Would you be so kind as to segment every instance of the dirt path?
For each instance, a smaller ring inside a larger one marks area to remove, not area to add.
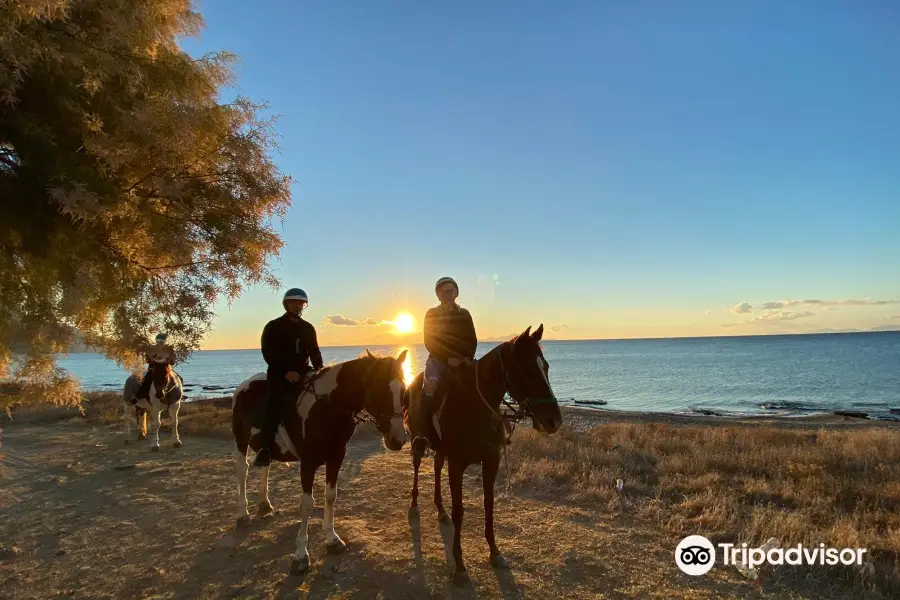
[[[421,522],[408,520],[407,509],[411,470],[408,449],[393,454],[382,449],[377,438],[354,439],[342,472],[336,509],[336,529],[350,547],[342,557],[326,557],[321,529],[324,471],[320,470],[315,487],[316,509],[310,521],[311,571],[303,577],[289,576],[299,511],[299,470],[280,464],[270,472],[270,499],[280,512],[241,531],[235,528],[236,482],[229,440],[182,435],[185,447],[177,450],[169,445],[166,428],[161,434],[162,452],[150,453],[145,445],[124,445],[118,428],[64,422],[50,425],[9,425],[3,432],[0,467],[0,544],[0,597],[18,600],[57,598],[473,598],[669,598],[760,597],[760,589],[719,568],[702,578],[690,578],[677,570],[671,554],[680,537],[664,534],[658,528],[530,497],[525,489],[505,493],[503,475],[497,483],[497,538],[512,567],[510,571],[494,571],[488,566],[478,468],[467,471],[463,549],[474,587],[460,590],[449,584],[448,550],[453,527],[440,527],[432,503],[433,475],[428,461],[422,479]],[[257,477],[251,469],[248,498],[255,507]]]

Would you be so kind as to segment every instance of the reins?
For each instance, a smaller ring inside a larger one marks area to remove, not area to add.
[[[527,416],[526,410],[521,405],[512,395],[509,389],[511,382],[502,359],[502,345],[497,351],[499,361],[504,380],[504,397],[500,399],[502,404],[511,411],[501,414],[498,410],[493,408],[480,390],[479,375],[478,371],[479,361],[475,360],[475,378],[476,390],[479,397],[491,413],[492,417],[500,421],[504,437],[502,446],[504,462],[506,473],[506,491],[510,491],[511,483],[508,459],[507,446],[511,444],[511,438],[517,424]],[[505,398],[506,393],[510,393],[510,401]],[[507,432],[507,422],[510,426]]]
[[[369,423],[377,427],[378,423],[377,419],[365,408],[371,397],[371,391],[369,387],[371,374],[367,376],[363,383],[365,390],[365,397],[363,407],[359,409],[345,409],[341,412],[346,412],[353,418],[355,426],[360,424]],[[315,393],[314,384],[328,369],[322,369],[306,381],[303,386],[303,394],[309,393],[316,397],[317,400],[322,399],[326,402],[330,400],[331,392],[320,395]],[[391,418],[398,417],[402,417],[402,413],[398,415],[392,412]]]

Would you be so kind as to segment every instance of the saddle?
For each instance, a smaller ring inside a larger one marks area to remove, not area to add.
[[[431,427],[427,434],[430,447],[435,448],[435,443],[443,439],[440,425],[440,418],[447,399],[451,393],[461,394],[472,393],[461,377],[461,366],[448,371],[440,380],[433,396]],[[503,431],[503,443],[507,445],[511,444],[511,437],[515,427],[508,414],[503,414],[501,424]]]
[[[281,424],[284,416],[282,410],[289,400],[300,396],[301,392],[309,392],[313,391],[313,384],[318,379],[322,372],[308,371],[303,376],[301,380],[289,385],[283,397],[279,399],[280,403],[278,408],[279,412],[277,416],[277,424]],[[266,408],[265,396],[262,401],[257,404],[253,411],[251,419],[251,428],[262,429],[264,423]]]
[[[466,393],[465,385],[460,377],[461,367],[451,367],[446,370],[444,376],[439,379],[437,387],[433,395],[432,402],[431,427],[427,433],[429,444],[432,448],[441,440],[442,436],[440,424],[440,417],[447,400],[451,393]],[[423,393],[424,391],[424,379],[423,381]]]

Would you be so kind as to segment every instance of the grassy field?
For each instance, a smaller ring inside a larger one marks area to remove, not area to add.
[[[524,424],[517,429],[508,456],[509,479],[498,480],[499,503],[512,497],[577,512],[582,522],[614,527],[611,534],[623,540],[639,529],[655,532],[645,541],[648,553],[670,557],[670,561],[646,566],[646,572],[657,570],[660,577],[671,578],[673,569],[687,588],[670,592],[669,597],[689,597],[691,583],[701,579],[681,575],[674,564],[674,543],[687,535],[700,534],[713,541],[758,546],[771,537],[779,538],[782,548],[803,544],[807,547],[867,548],[863,566],[763,566],[758,583],[744,581],[735,569],[717,566],[718,581],[737,586],[751,597],[768,592],[778,597],[900,597],[900,430],[893,425],[837,420],[820,423],[797,421],[760,422],[677,419],[663,416],[635,420],[619,414],[566,410],[567,424],[554,436],[539,435]],[[203,436],[230,439],[230,397],[183,405],[179,426],[183,437]],[[98,426],[121,422],[121,402],[116,394],[89,394],[85,413],[74,419]],[[71,409],[13,412],[14,422],[48,422],[73,418]],[[504,546],[527,555],[529,540],[507,539]],[[578,569],[591,571],[591,558],[580,561]],[[616,491],[616,479],[623,479],[624,489]],[[371,435],[371,431],[361,430],[359,436]]]

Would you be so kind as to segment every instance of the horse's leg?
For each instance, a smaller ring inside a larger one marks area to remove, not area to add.
[[[124,406],[124,422],[125,438],[124,442],[126,445],[130,443],[130,415],[129,411],[133,406],[127,402],[123,402]]]
[[[490,562],[492,567],[500,569],[508,568],[507,562],[498,549],[495,541],[493,515],[494,501],[494,488],[496,477],[499,469],[500,457],[499,450],[496,454],[492,453],[483,461],[482,473],[485,517],[485,537],[490,549]]]
[[[471,581],[464,564],[462,558],[461,539],[461,531],[464,511],[463,502],[463,491],[462,486],[465,467],[461,461],[450,458],[448,467],[452,506],[451,512],[454,529],[453,554],[455,561],[455,572],[453,578],[453,583],[458,586],[464,586]]]
[[[183,447],[178,430],[178,413],[181,405],[181,401],[178,401],[168,407],[169,414],[173,433],[174,442],[173,447],[178,448]]]
[[[153,419],[151,426],[153,429],[153,442],[150,448],[151,451],[159,451],[160,448],[159,443],[159,432],[161,425],[161,420],[162,406],[157,402],[153,402],[150,413]]]
[[[421,464],[421,457],[414,453],[412,453],[413,458],[414,476],[413,485],[411,493],[411,500],[408,512],[410,516],[418,515],[418,508],[417,501],[419,492],[418,487],[419,471]]]
[[[323,530],[326,535],[326,551],[330,554],[342,554],[346,549],[346,544],[336,533],[334,529],[334,513],[337,494],[337,482],[339,473],[346,451],[346,446],[326,462],[325,505],[323,523]]]
[[[296,541],[296,548],[291,569],[292,574],[298,575],[307,572],[310,566],[310,560],[308,550],[308,521],[314,505],[313,490],[314,479],[317,466],[313,465],[308,461],[301,460],[301,480],[302,492],[300,512],[300,525]]]
[[[258,514],[261,516],[265,516],[274,512],[274,508],[270,502],[268,495],[268,484],[269,466],[259,467],[260,473],[260,479],[258,489]]]
[[[137,439],[140,441],[147,438],[147,423],[148,411],[137,407],[135,408],[136,424],[138,434]]]
[[[249,468],[247,453],[247,444],[241,449],[239,444],[238,448],[235,452],[235,462],[236,474],[238,481],[237,527],[241,528],[250,526],[250,518],[246,493],[247,485],[247,476]]]
[[[438,515],[440,523],[449,524],[452,522],[443,505],[442,500],[442,472],[446,457],[442,452],[436,451],[434,455],[434,475],[435,479],[434,488],[434,502],[438,511]]]

